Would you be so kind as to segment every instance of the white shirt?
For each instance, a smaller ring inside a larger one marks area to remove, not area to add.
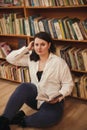
[[[27,54],[25,53],[29,52],[27,48],[28,47],[22,47],[21,49],[12,51],[6,58],[9,63],[19,66],[29,66],[29,69],[31,82],[35,84],[37,88],[38,92],[38,94],[39,98],[42,94],[44,95],[48,95],[50,99],[56,95],[60,94],[59,93],[63,95],[63,98],[62,96],[61,100],[65,97],[71,94],[74,84],[72,78],[69,68],[65,61],[64,59],[63,61],[63,59],[59,57],[54,54],[50,53],[49,57],[46,63],[45,67],[43,71],[42,77],[41,78],[39,82],[36,74],[38,70],[39,61],[35,62],[36,61],[30,61],[29,55],[31,54]],[[43,102],[39,101],[40,104]]]

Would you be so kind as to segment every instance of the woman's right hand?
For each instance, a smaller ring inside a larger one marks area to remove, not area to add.
[[[28,50],[33,50],[34,46],[34,41],[31,41],[28,46],[28,48],[27,46]]]

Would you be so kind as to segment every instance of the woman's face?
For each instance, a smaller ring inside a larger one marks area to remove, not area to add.
[[[50,43],[49,43],[44,40],[39,38],[35,38],[34,45],[34,49],[36,53],[40,56],[43,56],[48,54],[49,53]]]

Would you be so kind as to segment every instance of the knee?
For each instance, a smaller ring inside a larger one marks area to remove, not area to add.
[[[31,83],[22,83],[18,86],[17,90],[22,91],[30,91],[28,90],[32,89],[33,85],[34,87],[35,85]]]
[[[53,113],[49,112],[47,113],[49,114],[46,114],[43,112],[40,117],[40,123],[45,127],[47,127],[55,124],[60,121],[63,115],[61,111],[55,113],[54,111]]]

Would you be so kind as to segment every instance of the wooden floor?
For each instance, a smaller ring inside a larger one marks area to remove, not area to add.
[[[75,99],[73,99],[69,98],[71,99],[66,99],[65,102],[64,115],[61,121],[56,125],[50,128],[44,129],[28,128],[24,128],[24,129],[20,127],[16,126],[10,126],[11,128],[11,130],[87,130],[87,102],[82,101]],[[9,98],[11,94],[15,89],[18,85],[18,83],[10,82],[11,81],[1,80],[0,78],[0,115],[2,114],[8,99]],[[34,112],[36,112],[24,104],[25,105],[21,108],[25,111],[26,114],[30,114]]]

